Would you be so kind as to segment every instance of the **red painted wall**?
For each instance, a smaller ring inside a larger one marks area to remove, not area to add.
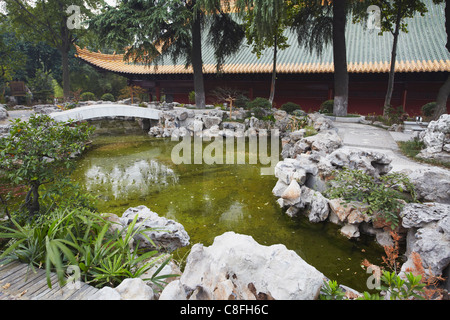
[[[318,111],[321,103],[333,97],[333,81],[331,75],[303,75],[303,79],[290,79],[285,75],[281,75],[276,84],[276,92],[274,101],[276,108],[287,102],[293,102],[299,104],[304,111]],[[391,105],[395,107],[405,104],[405,111],[411,116],[420,115],[422,105],[435,100],[439,89],[443,82],[442,75],[437,76],[428,74],[423,76],[407,74],[395,76],[400,79],[395,83]],[[348,113],[356,113],[364,115],[373,114],[382,114],[387,85],[386,75],[380,74],[378,75],[364,75],[350,76],[349,89]],[[261,75],[261,79],[250,80],[246,79],[238,79],[222,80],[205,77],[205,89],[207,93],[207,103],[212,105],[215,101],[213,97],[208,94],[217,87],[229,87],[244,90],[251,99],[258,97],[268,98],[270,91],[270,79],[265,75]],[[157,86],[162,94],[171,95],[174,101],[182,103],[189,103],[188,96],[189,92],[193,90],[193,80],[179,80],[142,81],[143,86],[148,88],[151,93],[156,94]],[[446,109],[450,111],[450,100]]]

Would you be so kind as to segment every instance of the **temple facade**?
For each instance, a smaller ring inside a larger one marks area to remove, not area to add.
[[[395,72],[394,92],[391,102],[392,107],[402,106],[410,116],[419,115],[422,105],[436,100],[439,89],[446,79],[450,70],[450,54],[445,47],[446,41],[444,5],[434,5],[431,0],[428,3],[428,12],[423,16],[418,15],[408,20],[408,33],[399,34]],[[346,28],[347,59],[349,76],[349,89],[348,112],[366,115],[382,113],[387,88],[393,37],[388,31],[381,36],[378,29],[371,29],[362,23],[353,24],[349,21]],[[333,53],[331,44],[324,46],[320,55],[298,45],[296,34],[286,29],[289,47],[278,52],[276,88],[274,102],[277,107],[289,101],[299,104],[304,111],[317,111],[323,101],[333,98]],[[192,67],[185,67],[184,61],[173,61],[168,58],[157,66],[140,64],[124,60],[123,54],[106,54],[77,47],[77,57],[101,71],[117,73],[128,78],[130,84],[138,85],[146,89],[151,97],[158,100],[164,95],[167,101],[176,101],[182,103],[188,103],[189,92],[194,90]],[[208,94],[217,87],[226,87],[239,89],[245,92],[250,99],[258,97],[269,98],[273,51],[267,48],[258,59],[251,49],[244,41],[239,51],[226,59],[218,75],[213,50],[205,34],[202,46],[203,68],[207,103],[214,103],[214,97]]]

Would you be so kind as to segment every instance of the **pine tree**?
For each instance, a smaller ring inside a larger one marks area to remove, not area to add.
[[[348,102],[348,77],[346,55],[345,28],[348,14],[352,7],[347,0],[331,1],[300,0],[296,2],[291,28],[297,33],[299,45],[306,45],[311,51],[315,51],[320,55],[324,46],[331,42],[333,46],[334,76],[334,99],[333,114],[339,116],[344,116],[347,114]]]
[[[113,46],[119,50],[127,49],[123,58],[150,65],[157,65],[170,57],[174,63],[182,58],[186,66],[192,65],[194,76],[195,101],[197,108],[205,108],[205,93],[202,66],[202,34],[211,25],[210,32],[214,38],[211,42],[214,46],[219,69],[225,57],[238,49],[243,36],[238,24],[233,20],[229,18],[226,8],[222,2],[217,0],[199,0],[195,1],[183,0],[170,0],[166,1],[150,0],[123,0],[116,8],[106,7],[103,12],[91,20],[92,29],[96,30],[105,44]],[[220,22],[228,22],[220,28]],[[220,37],[221,34],[228,37]]]

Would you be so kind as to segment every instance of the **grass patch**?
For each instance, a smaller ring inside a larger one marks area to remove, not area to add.
[[[418,162],[425,163],[450,169],[450,162],[446,162],[434,159],[427,159],[421,158],[417,156],[420,152],[422,150],[425,148],[425,144],[421,141],[417,139],[406,141],[401,141],[397,142],[398,145],[402,153],[406,156]]]
[[[329,116],[340,118],[352,118],[361,117],[361,115],[357,114],[348,114],[345,116],[336,116],[332,113],[324,113],[324,115]]]

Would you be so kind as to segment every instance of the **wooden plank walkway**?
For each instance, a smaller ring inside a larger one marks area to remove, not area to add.
[[[46,272],[42,269],[35,269],[35,271],[28,269],[28,265],[15,261],[5,264],[0,263],[0,300],[86,300],[92,295],[99,290],[81,281],[79,289],[73,289],[69,287],[60,287],[55,273],[51,274],[52,289],[49,288],[47,284]]]

